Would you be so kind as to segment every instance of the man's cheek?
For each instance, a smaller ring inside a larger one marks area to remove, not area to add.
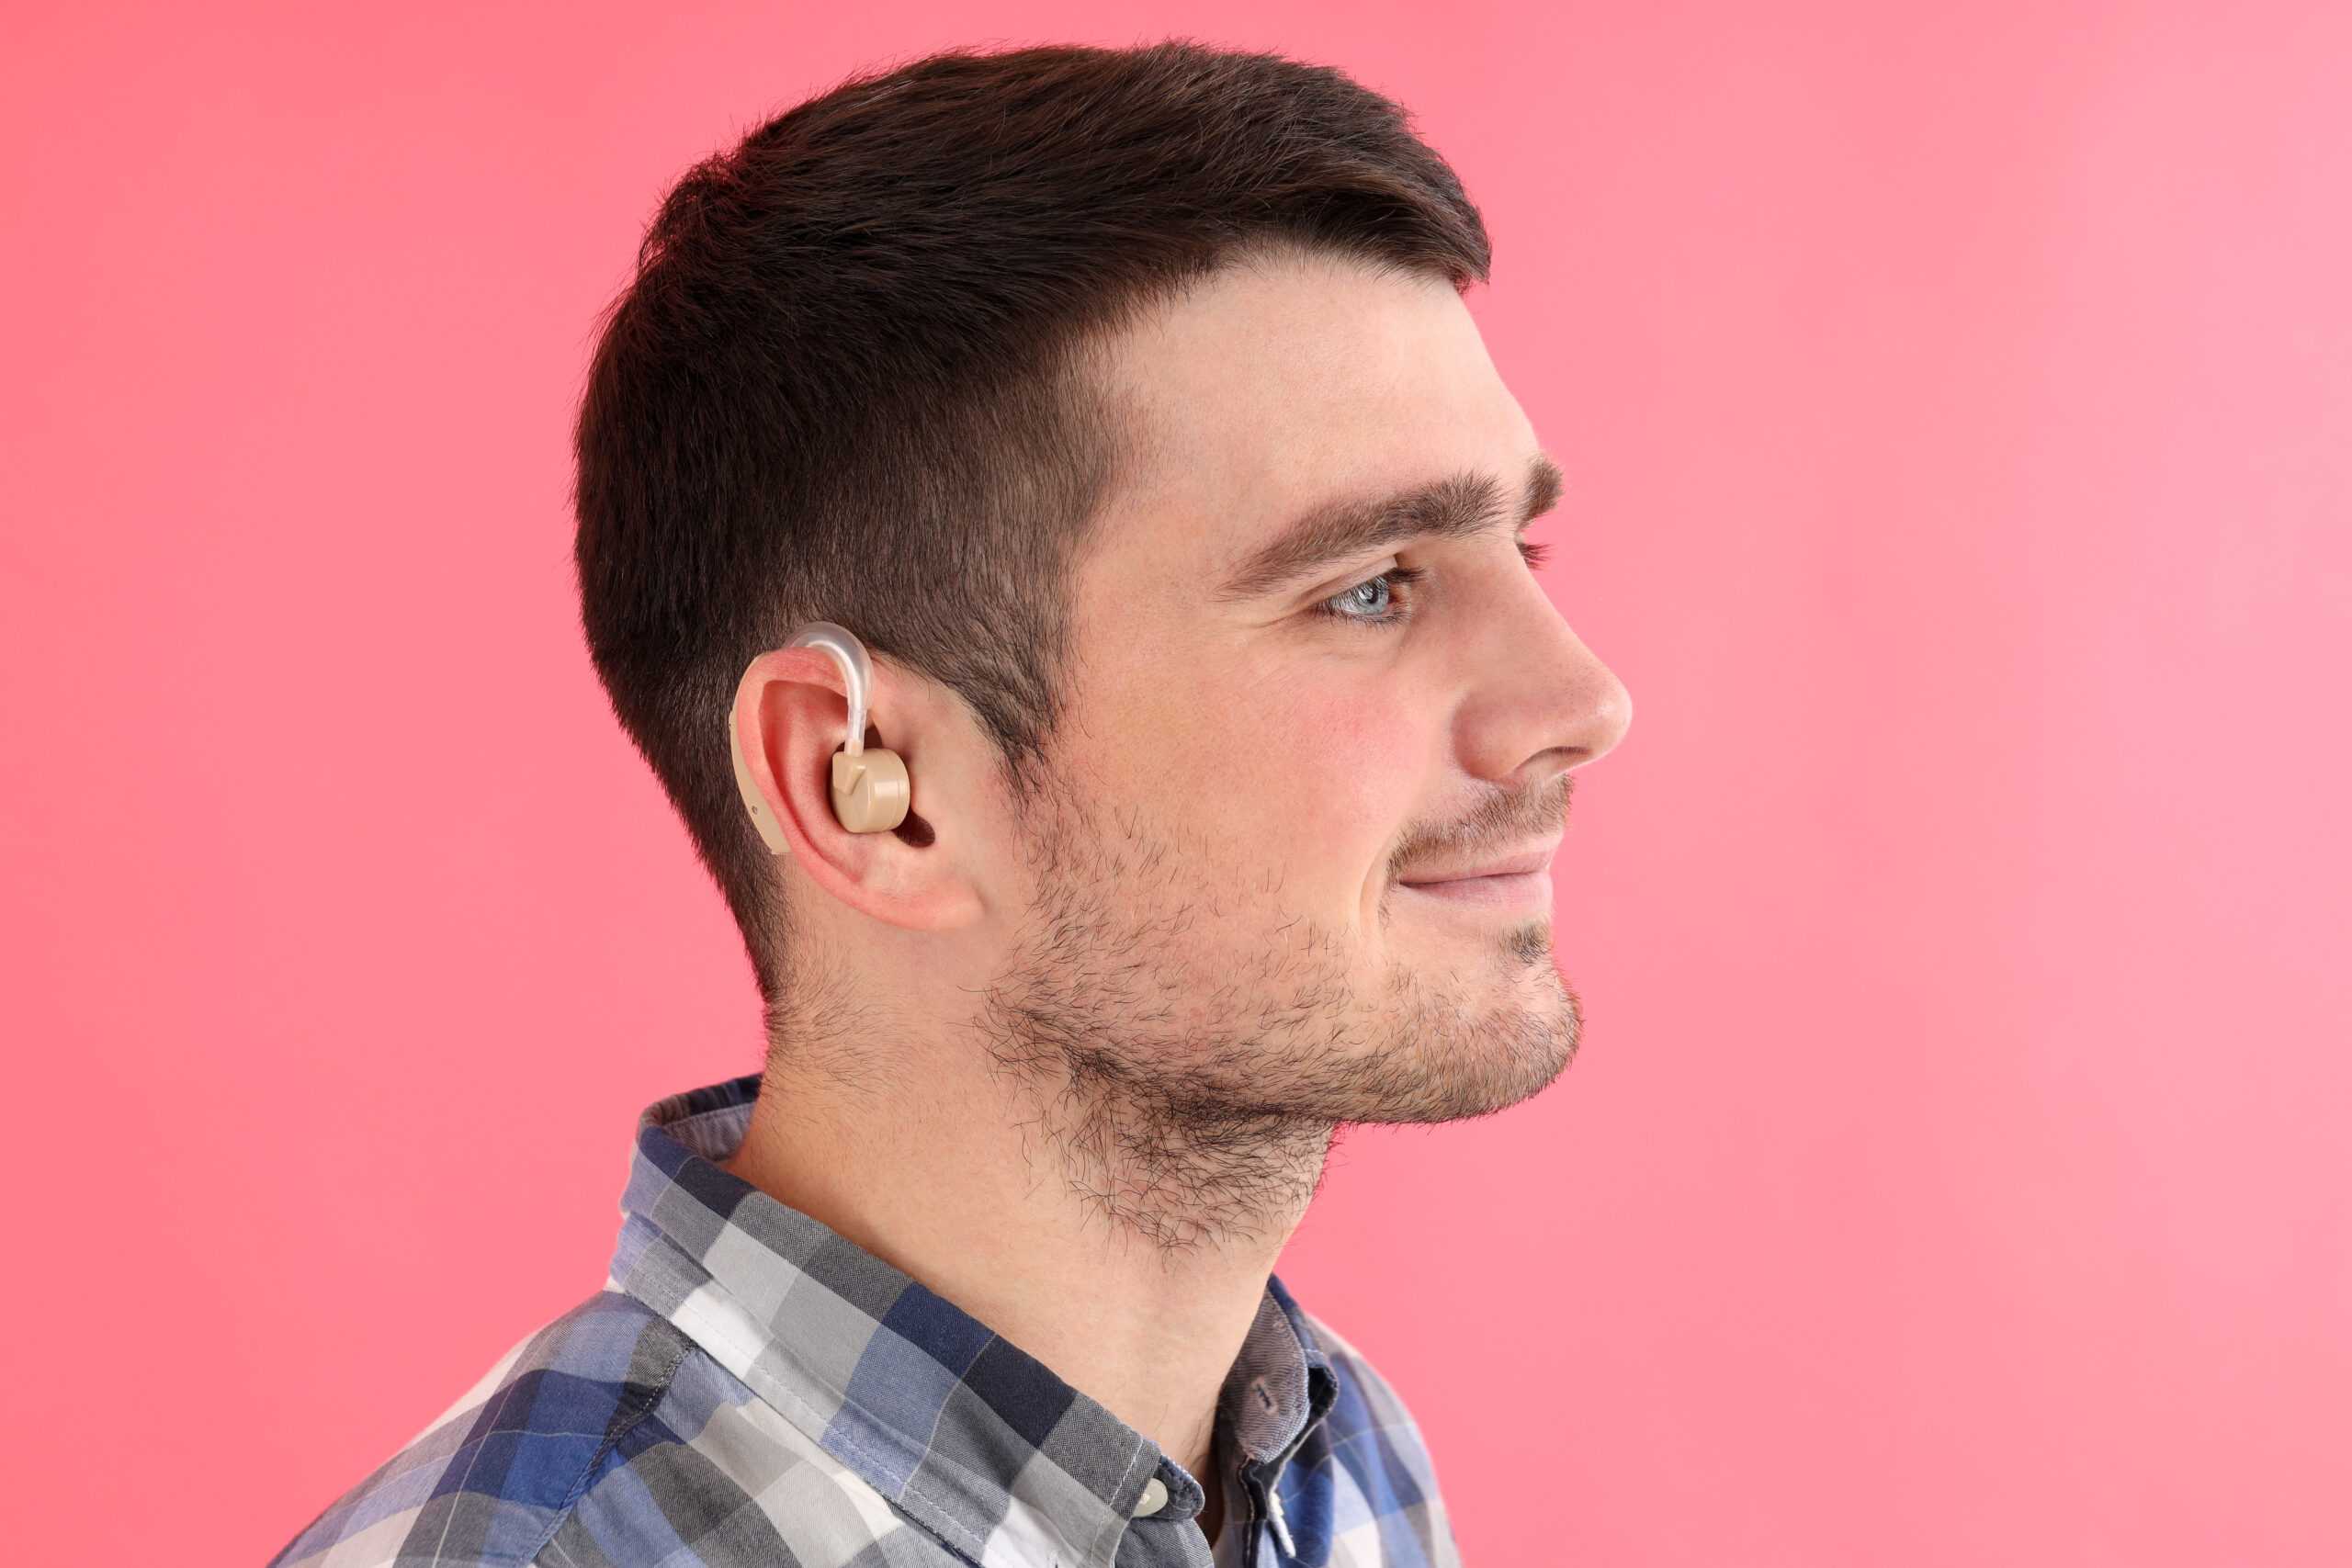
[[[1332,868],[1344,874],[1363,869],[1359,863],[1384,853],[1408,826],[1423,782],[1426,739],[1393,705],[1359,696],[1300,702],[1293,712],[1295,806],[1290,825],[1299,839],[1312,842],[1318,856],[1344,863]]]

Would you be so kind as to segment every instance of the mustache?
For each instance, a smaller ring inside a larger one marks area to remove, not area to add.
[[[1555,785],[1533,796],[1499,795],[1461,826],[1414,836],[1391,855],[1391,880],[1401,878],[1410,868],[1434,863],[1470,863],[1506,855],[1532,842],[1560,837],[1565,833],[1574,782],[1572,774],[1563,773]]]

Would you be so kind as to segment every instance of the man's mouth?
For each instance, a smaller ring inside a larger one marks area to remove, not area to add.
[[[1463,906],[1504,908],[1549,908],[1554,891],[1549,870],[1455,878],[1426,883],[1400,882],[1399,886],[1439,902]]]
[[[1456,905],[1501,908],[1544,908],[1550,906],[1552,892],[1550,871],[1561,840],[1557,837],[1505,853],[1488,854],[1476,861],[1457,860],[1447,874],[1423,879],[1401,879],[1399,886],[1426,897]]]

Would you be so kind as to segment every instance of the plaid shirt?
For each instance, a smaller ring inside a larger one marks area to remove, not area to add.
[[[1298,1305],[1273,1275],[1217,1402],[1225,1517],[1214,1551],[1199,1526],[1204,1484],[1151,1440],[968,1314],[828,1227],[720,1168],[745,1134],[762,1077],[754,1074],[665,1097],[642,1111],[621,1209],[624,1217],[605,1289],[516,1343],[432,1424],[333,1503],[271,1560],[271,1568],[503,1564],[558,1568],[1459,1568],[1460,1557],[1418,1426],[1395,1392],[1357,1351]]]

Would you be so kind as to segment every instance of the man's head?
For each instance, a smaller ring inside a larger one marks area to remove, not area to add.
[[[580,572],[590,649],[621,719],[662,778],[742,926],[783,1051],[850,1077],[905,1069],[839,1049],[841,1018],[883,1040],[899,1024],[958,1027],[1017,1077],[1064,1085],[1046,1130],[1069,1145],[1118,1151],[1103,1179],[1204,1191],[1261,1188],[1283,1129],[1476,1116],[1533,1094],[1574,1053],[1577,1010],[1550,959],[1547,895],[1508,908],[1405,886],[1558,839],[1573,767],[1608,751],[1631,718],[1628,694],[1568,629],[1531,572],[1512,529],[1555,497],[1557,476],[1491,364],[1459,293],[1487,272],[1485,231],[1451,173],[1388,103],[1328,69],[1172,43],[1126,52],[1069,48],[933,58],[800,107],[694,171],[666,202],[599,353],[580,421]],[[913,807],[895,833],[848,835],[825,804],[843,711],[838,672],[814,650],[773,653],[796,623],[820,617],[851,626],[873,654],[870,739],[907,759]],[[793,854],[771,857],[741,808],[727,750],[730,713]],[[1134,1219],[1154,1211],[1141,1190],[1108,1196]],[[1284,1169],[1311,1183],[1304,1134]]]

